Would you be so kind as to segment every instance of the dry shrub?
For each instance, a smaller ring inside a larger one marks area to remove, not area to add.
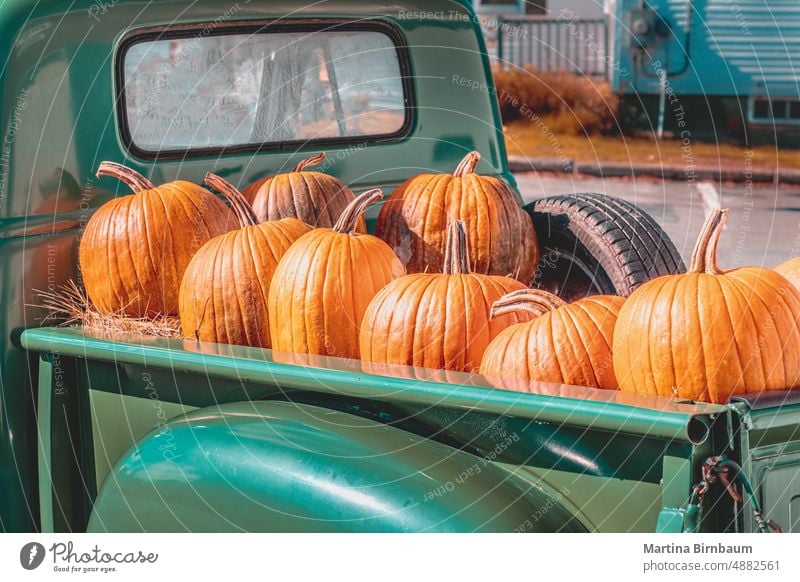
[[[521,119],[535,121],[539,119],[554,133],[581,134],[614,134],[618,129],[616,121],[619,108],[619,97],[613,93],[607,82],[580,76],[568,71],[539,71],[531,66],[524,69],[494,69],[494,79],[502,116],[505,122]]]

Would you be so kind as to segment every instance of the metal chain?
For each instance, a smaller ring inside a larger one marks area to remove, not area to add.
[[[752,488],[742,469],[737,463],[722,456],[713,456],[706,459],[701,469],[701,481],[693,487],[685,511],[685,522],[689,522],[684,531],[696,531],[696,525],[700,520],[702,513],[703,499],[712,484],[719,481],[733,501],[735,514],[738,514],[739,505],[742,501],[742,497],[735,487],[737,480],[742,486],[743,490],[747,493],[753,512],[753,516],[759,533],[782,533],[782,528],[774,521],[764,516],[763,512]]]

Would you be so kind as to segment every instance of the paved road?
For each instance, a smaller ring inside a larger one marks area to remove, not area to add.
[[[715,205],[730,208],[731,213],[722,243],[720,262],[723,269],[746,265],[760,265],[773,267],[791,257],[800,255],[800,187],[788,187],[771,184],[736,184],[701,182],[692,184],[685,182],[661,181],[650,179],[624,179],[569,176],[565,177],[549,174],[521,173],[516,175],[519,187],[526,201],[549,195],[585,192],[597,192],[618,196],[638,205],[651,214],[670,236],[687,263],[707,211]]]

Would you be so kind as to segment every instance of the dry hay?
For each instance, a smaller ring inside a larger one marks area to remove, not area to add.
[[[147,318],[136,318],[125,315],[122,310],[107,314],[100,313],[92,304],[85,292],[71,279],[69,282],[53,291],[35,291],[41,303],[35,306],[43,308],[49,313],[41,320],[43,325],[56,323],[61,326],[79,325],[90,332],[135,334],[167,338],[183,338],[179,318],[173,316],[163,315]]]

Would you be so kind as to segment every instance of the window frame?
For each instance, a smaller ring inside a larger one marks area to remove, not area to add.
[[[506,0],[504,4],[484,4],[482,0],[475,0],[473,3],[473,7],[478,15],[487,15],[492,14],[496,15],[507,14],[517,15],[521,14],[525,15],[526,7],[524,0]]]
[[[792,117],[791,112],[792,104],[800,103],[800,99],[796,96],[789,97],[785,96],[755,95],[750,95],[747,100],[747,119],[748,123],[755,125],[790,126],[800,126],[800,117]],[[773,104],[776,100],[785,102],[785,115],[780,117],[772,116]],[[760,116],[756,115],[756,103],[766,103],[770,114],[766,116]]]
[[[323,19],[293,19],[289,20],[276,20],[238,21],[226,23],[202,22],[188,24],[141,28],[131,31],[122,38],[117,48],[114,60],[114,72],[117,127],[123,144],[130,154],[138,158],[148,160],[183,159],[277,151],[299,151],[327,146],[342,146],[399,141],[409,136],[415,121],[414,90],[407,43],[400,30],[394,25],[382,20],[370,19],[359,20]],[[395,46],[404,94],[404,122],[397,131],[385,134],[376,134],[348,137],[334,137],[276,142],[258,142],[225,146],[193,147],[174,149],[152,150],[144,149],[136,144],[130,130],[126,99],[124,66],[126,56],[130,48],[139,43],[177,39],[207,38],[226,35],[313,32],[330,32],[343,31],[366,32],[378,32],[386,35]],[[213,26],[212,32],[203,32]]]

